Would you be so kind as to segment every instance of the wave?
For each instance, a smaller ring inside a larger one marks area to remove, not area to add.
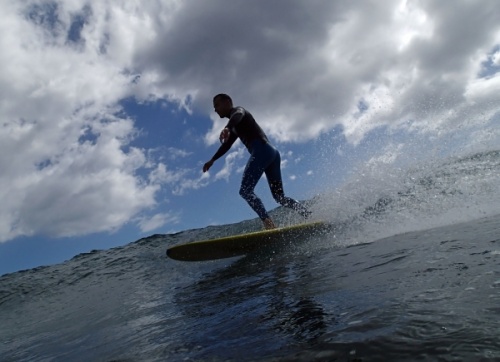
[[[496,150],[449,159],[444,162],[424,165],[406,170],[385,169],[371,165],[336,190],[318,195],[311,199],[304,201],[313,212],[313,218],[333,223],[335,227],[328,239],[328,246],[350,245],[370,242],[401,233],[428,229],[500,214],[500,152]],[[112,277],[119,278],[135,275],[139,278],[148,277],[142,269],[148,259],[165,258],[164,254],[157,254],[158,248],[191,241],[220,237],[257,230],[262,226],[258,218],[233,224],[201,228],[165,235],[153,235],[121,247],[105,250],[96,250],[78,255],[62,264],[37,268],[0,276],[0,305],[15,303],[20,300],[46,297],[66,288],[75,286],[81,288],[88,284],[102,283]],[[280,225],[291,225],[304,220],[290,209],[279,207],[270,213]]]
[[[421,230],[463,222],[500,213],[500,151],[493,150],[421,165],[407,169],[395,169],[383,164],[370,164],[358,172],[347,182],[335,190],[316,196],[312,203],[316,216],[338,225],[337,234],[346,243],[364,242],[405,232]]]

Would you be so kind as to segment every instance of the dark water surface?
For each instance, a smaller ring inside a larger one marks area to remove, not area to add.
[[[500,216],[451,226],[394,236],[373,242],[343,247],[332,247],[326,235],[278,253],[203,263],[185,263],[167,260],[162,255],[170,237],[152,237],[123,248],[81,256],[64,265],[7,275],[0,279],[2,296],[0,308],[2,360],[70,360],[74,361],[111,360],[347,360],[355,361],[410,360],[500,360],[499,322],[500,318]]]
[[[202,279],[179,289],[174,298],[184,317],[190,319],[195,332],[186,336],[185,347],[192,359],[214,358],[221,359],[259,359],[275,357],[279,359],[332,359],[389,360],[416,359],[467,360],[500,358],[499,319],[500,307],[500,280],[499,217],[460,225],[397,236],[371,243],[342,248],[316,248],[315,252],[290,254],[257,258],[245,258],[205,275]],[[321,245],[325,240],[315,240]]]

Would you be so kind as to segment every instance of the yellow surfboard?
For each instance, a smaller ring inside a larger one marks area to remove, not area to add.
[[[254,232],[214,239],[193,242],[177,245],[167,249],[166,255],[174,260],[189,261],[203,261],[226,258],[247,254],[258,251],[260,248],[277,243],[281,243],[306,239],[326,229],[328,224],[320,221],[273,229]]]

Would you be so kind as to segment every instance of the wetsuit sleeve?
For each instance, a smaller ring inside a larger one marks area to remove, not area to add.
[[[212,158],[214,161],[218,159],[224,155],[232,146],[236,140],[237,138],[236,134],[235,134],[231,131],[230,130],[230,135],[227,141],[221,145],[217,151]],[[229,127],[229,122],[228,125]]]

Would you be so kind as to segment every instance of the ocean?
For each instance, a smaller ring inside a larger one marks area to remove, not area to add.
[[[167,247],[181,243],[256,230],[261,226],[257,220],[147,237],[121,247],[78,255],[65,263],[0,276],[0,361],[378,361],[500,361],[500,151],[489,151],[460,156],[395,171],[377,169],[346,181],[343,186],[320,194],[306,201],[313,211],[313,219],[324,220],[334,225],[331,231],[258,254],[206,262],[180,262],[166,258]],[[273,211],[274,218],[282,225],[300,222],[296,215],[279,208]]]

